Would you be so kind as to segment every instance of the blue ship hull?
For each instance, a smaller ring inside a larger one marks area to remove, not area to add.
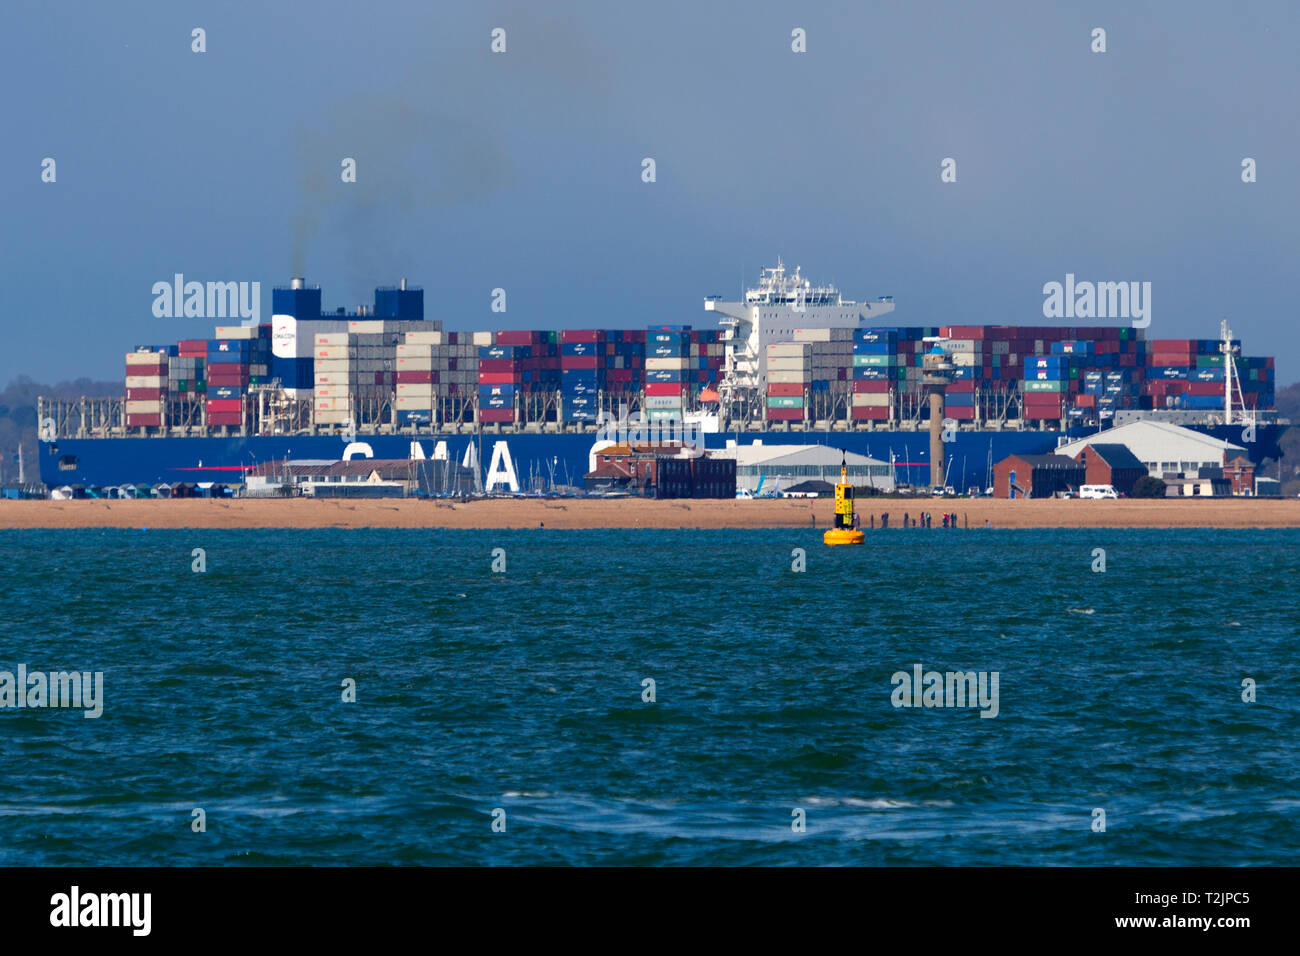
[[[250,436],[246,437],[73,438],[40,443],[40,475],[47,486],[81,485],[87,487],[188,482],[241,483],[244,467],[289,459],[340,459],[346,443],[333,436]],[[480,464],[485,473],[496,442],[505,441],[523,489],[539,491],[553,484],[582,486],[582,478],[592,467],[593,435],[516,434],[452,435],[360,435],[376,458],[403,459],[411,457],[415,441],[425,457],[433,457],[437,442],[445,442],[448,457],[461,462],[471,443],[481,450]],[[895,478],[899,483],[929,484],[929,437],[927,432],[876,432],[736,432],[704,435],[707,449],[723,448],[729,439],[745,445],[757,440],[769,445],[817,443],[895,463]],[[948,485],[960,490],[991,485],[990,465],[1013,453],[1039,454],[1052,452],[1063,433],[1058,431],[959,431],[945,447],[948,460]],[[1258,425],[1255,442],[1246,445],[1251,461],[1279,458],[1278,440],[1288,425]],[[1195,429],[1242,445],[1240,426],[1199,426]]]

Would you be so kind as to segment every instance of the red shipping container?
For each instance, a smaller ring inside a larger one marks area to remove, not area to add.
[[[480,422],[493,423],[514,422],[514,412],[513,408],[496,409],[486,408],[481,408],[478,413]]]
[[[133,413],[126,415],[126,423],[127,427],[136,427],[161,426],[161,415],[157,413]]]
[[[168,389],[148,388],[128,388],[126,391],[126,401],[154,401],[166,399],[168,393]]]
[[[1078,396],[1074,402],[1075,406],[1081,408],[1096,408],[1096,394],[1086,393]]]
[[[768,407],[766,416],[768,420],[777,421],[802,421],[804,416],[803,409],[791,408],[774,408]]]
[[[680,395],[684,390],[682,383],[646,383],[645,390],[647,396],[667,396]]]
[[[1223,396],[1225,389],[1225,382],[1189,382],[1187,394],[1201,396]]]
[[[430,384],[436,382],[435,372],[427,371],[411,371],[397,371],[397,384]]]
[[[561,368],[568,369],[589,370],[593,370],[603,366],[603,362],[599,361],[598,357],[594,355],[588,356],[563,356],[561,360]]]
[[[208,413],[207,418],[207,424],[210,426],[238,426],[242,424],[241,415],[237,413],[218,412],[216,413]]]
[[[954,393],[961,393],[965,394],[974,392],[975,382],[973,379],[965,379],[961,380],[955,380],[950,383],[947,390]]]
[[[229,412],[238,413],[241,411],[242,403],[242,399],[207,399],[206,404],[208,413],[218,412]]]
[[[888,408],[876,406],[856,406],[851,409],[853,420],[888,420]]]
[[[891,382],[888,380],[854,380],[852,391],[859,394],[881,394],[888,393],[891,387]]]
[[[523,345],[529,345],[539,342],[540,338],[539,333],[526,330],[503,330],[495,333],[495,344],[504,346]]]
[[[480,372],[496,373],[511,372],[521,369],[522,367],[515,359],[507,359],[497,358],[495,359],[480,359],[478,366]]]
[[[767,395],[772,396],[789,397],[802,396],[804,389],[803,385],[796,383],[770,383],[767,387]]]
[[[956,407],[948,406],[945,410],[945,416],[957,420],[973,420],[975,416],[975,411],[973,407],[967,406]]]
[[[179,351],[184,351],[201,352],[206,355],[207,345],[206,340],[179,340],[177,344]]]
[[[478,378],[479,384],[519,384],[522,380],[521,373],[517,372],[504,373],[500,372],[486,372],[480,371]]]
[[[604,330],[570,330],[561,330],[559,338],[560,343],[598,343],[604,341],[606,334]]]

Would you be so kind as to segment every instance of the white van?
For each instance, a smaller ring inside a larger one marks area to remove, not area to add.
[[[1108,498],[1117,499],[1119,496],[1112,485],[1084,485],[1080,487],[1078,497],[1082,499],[1101,499]]]

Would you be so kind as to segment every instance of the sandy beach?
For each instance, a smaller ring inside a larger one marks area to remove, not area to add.
[[[827,500],[675,500],[491,499],[461,502],[389,499],[385,500],[233,499],[124,500],[0,501],[0,529],[63,528],[360,528],[365,527],[483,529],[518,528],[584,529],[617,528],[775,528],[829,526],[832,504]],[[956,512],[962,525],[976,528],[1048,528],[1097,527],[1120,528],[1281,528],[1300,527],[1300,499],[1114,500],[891,500],[860,504],[859,511],[864,528],[887,511],[891,528],[901,526],[904,513],[914,518],[924,509],[933,514],[933,527],[939,530],[942,511]]]

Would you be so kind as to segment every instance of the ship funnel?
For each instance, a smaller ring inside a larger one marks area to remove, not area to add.
[[[297,290],[305,289],[305,281],[303,277],[292,277],[290,284],[290,289]]]

